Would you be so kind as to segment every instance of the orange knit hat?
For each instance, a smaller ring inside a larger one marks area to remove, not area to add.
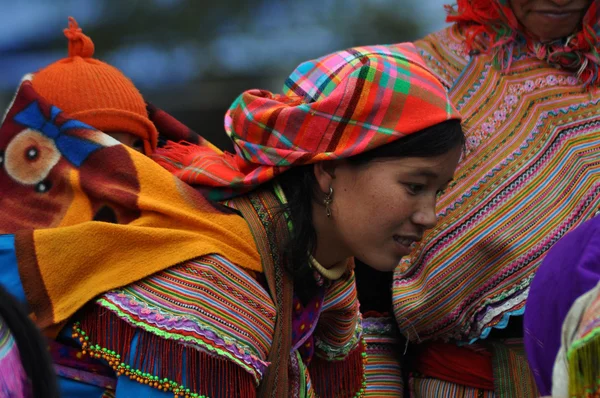
[[[104,132],[123,132],[132,134],[143,139],[146,154],[152,153],[156,148],[158,136],[157,129],[148,117],[145,101],[131,81],[116,68],[91,57],[94,53],[94,45],[91,39],[82,32],[74,18],[69,17],[69,28],[63,31],[68,40],[68,57],[58,61],[42,69],[33,76],[32,83],[34,89],[47,100],[70,116]]]

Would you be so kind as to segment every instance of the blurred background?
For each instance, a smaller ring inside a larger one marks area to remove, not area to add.
[[[73,16],[96,45],[95,57],[116,66],[132,79],[147,100],[168,112],[222,148],[230,147],[223,132],[223,116],[226,109],[239,93],[251,87],[279,91],[286,77],[300,62],[351,46],[412,41],[445,26],[444,4],[453,0],[223,0],[216,1],[200,0],[0,0],[0,109],[5,110],[22,76],[66,56],[68,43],[61,30],[67,26],[67,16]]]

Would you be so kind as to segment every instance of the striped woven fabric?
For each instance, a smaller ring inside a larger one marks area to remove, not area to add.
[[[362,331],[360,320],[359,305],[357,298],[355,289],[349,289],[348,284],[355,286],[355,277],[353,271],[348,277],[344,277],[344,283],[335,283],[328,290],[328,294],[323,302],[322,313],[319,325],[315,332],[316,338],[315,345],[317,349],[317,354],[330,360],[338,360],[346,357],[350,351],[357,347]]]
[[[593,216],[600,208],[600,98],[588,92],[572,73],[556,69],[525,53],[514,57],[509,74],[493,67],[493,56],[484,54],[469,57],[464,44],[464,38],[455,26],[415,43],[427,63],[450,88],[450,96],[463,116],[463,125],[467,139],[466,150],[452,183],[439,202],[439,221],[411,255],[397,268],[393,288],[395,314],[402,332],[411,340],[424,340],[436,337],[468,341],[487,336],[492,327],[505,327],[510,315],[522,315],[530,283],[539,265],[551,246],[566,233]]]
[[[98,351],[106,350],[132,360],[125,365],[137,371],[184,385],[191,390],[210,396],[254,396],[254,390],[263,378],[275,330],[276,309],[271,298],[252,273],[241,268],[219,255],[208,255],[171,268],[135,283],[102,295],[80,320],[79,334],[88,336],[90,345]],[[359,346],[358,307],[353,273],[349,273],[326,289],[323,302],[316,317],[318,323],[301,331],[326,345],[327,353],[335,352],[336,362],[312,360],[311,369],[317,371],[311,385],[321,385],[332,377],[337,377],[348,385],[361,383],[364,370],[360,367],[362,351]],[[229,381],[226,386],[214,381],[217,375]],[[139,343],[132,349],[133,335],[139,336]],[[322,322],[328,322],[327,328],[320,327]],[[311,358],[300,358],[307,361]]]
[[[524,346],[523,339],[507,339],[500,342],[496,342],[492,343],[493,357],[493,365],[495,392],[499,397],[506,398],[536,397],[540,396],[531,370],[528,364]]]
[[[402,397],[404,393],[404,389],[399,352],[399,339],[393,318],[389,317],[365,317],[363,321],[363,331],[364,337],[367,347],[367,354],[366,377],[367,385],[365,393],[365,397]]]
[[[184,341],[186,346],[190,346],[235,363],[251,374],[257,385],[268,365],[266,359],[273,338],[276,310],[270,297],[263,287],[246,271],[219,255],[208,255],[169,269],[138,282],[104,295],[96,302],[128,323],[167,340]]]
[[[271,179],[291,166],[349,157],[391,142],[407,135],[447,120],[460,117],[453,108],[441,83],[424,65],[412,44],[400,44],[392,46],[360,47],[338,52],[301,64],[286,81],[283,95],[276,95],[263,90],[250,90],[243,93],[235,100],[226,115],[225,128],[236,149],[236,155],[218,153],[212,148],[172,143],[155,154],[154,159],[184,181],[207,193],[214,199],[223,198],[247,191]]]
[[[415,377],[410,379],[410,383],[411,397],[418,398],[446,397],[461,398],[494,398],[497,396],[494,391],[472,388],[437,379]]]

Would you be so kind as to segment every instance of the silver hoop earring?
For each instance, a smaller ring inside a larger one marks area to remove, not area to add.
[[[326,214],[328,218],[331,218],[332,213],[330,205],[332,204],[333,200],[333,188],[330,186],[328,194],[325,197],[323,201],[324,204],[326,209]]]

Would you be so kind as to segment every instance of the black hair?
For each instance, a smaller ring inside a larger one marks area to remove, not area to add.
[[[286,265],[293,278],[296,292],[304,303],[316,293],[317,288],[308,259],[310,254],[314,253],[316,242],[316,232],[313,226],[312,216],[313,202],[317,194],[317,184],[313,165],[306,165],[293,168],[278,177],[277,181],[281,186],[286,196],[288,203],[286,209],[289,213],[294,227],[293,235],[285,247],[280,248],[285,255]],[[464,147],[465,139],[459,120],[452,119],[421,130],[388,144],[346,159],[351,165],[360,166],[378,159],[409,157],[433,157],[442,155],[458,147]]]
[[[55,374],[45,340],[24,309],[5,289],[0,286],[0,317],[10,331],[16,343],[23,368],[29,380],[32,391],[32,397],[37,398],[58,398],[59,396]]]

